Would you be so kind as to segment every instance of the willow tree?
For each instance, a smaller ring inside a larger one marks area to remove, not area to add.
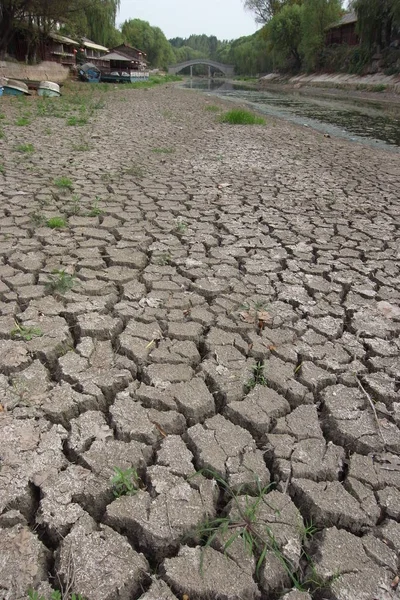
[[[83,10],[86,21],[85,28],[87,37],[92,39],[101,44],[106,45],[110,44],[111,40],[115,35],[115,27],[116,17],[120,7],[120,0],[93,0],[85,3],[84,4]]]
[[[400,0],[354,0],[353,7],[357,15],[357,29],[363,46],[372,51],[376,48],[389,47],[394,32],[400,25]]]
[[[320,67],[321,53],[325,44],[326,28],[339,19],[342,13],[342,4],[341,0],[304,0],[302,14],[302,36],[301,49],[304,56],[305,64],[308,69],[315,69]]]
[[[263,24],[268,23],[274,16],[278,14],[283,7],[287,5],[302,4],[302,0],[243,0],[243,2],[245,9],[253,13],[255,17],[256,22]]]

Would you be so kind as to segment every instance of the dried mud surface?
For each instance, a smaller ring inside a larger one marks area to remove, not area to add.
[[[211,99],[170,85],[148,90],[117,90],[105,95],[88,124],[70,128],[63,120],[41,116],[25,127],[15,125],[17,101],[2,100],[5,137],[1,139],[0,312],[0,600],[22,600],[30,587],[49,599],[52,589],[80,593],[87,600],[144,600],[181,599],[392,600],[400,597],[396,588],[400,542],[400,215],[398,155],[335,139],[275,119],[260,127],[222,126],[206,108]],[[238,539],[224,555],[224,540],[219,537],[203,552],[197,530],[206,519],[236,511],[247,494],[257,495],[257,482],[270,490],[257,505],[257,526],[262,536],[267,530],[275,545],[259,568]],[[115,498],[111,481],[115,468],[135,468],[142,481],[138,494]],[[201,469],[213,470],[238,496],[238,505],[230,504],[207,474],[195,475]],[[62,271],[71,289],[51,290],[48,279],[59,280]],[[45,221],[61,215],[67,222],[61,230],[48,228]],[[69,177],[73,189],[57,188],[55,178]],[[306,588],[296,590],[285,563]],[[311,522],[317,530],[309,541],[304,533]],[[33,144],[32,153],[17,151],[21,144]]]

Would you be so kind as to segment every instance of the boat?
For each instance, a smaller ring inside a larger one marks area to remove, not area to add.
[[[7,79],[4,85],[4,94],[7,95],[19,96],[24,95],[30,95],[30,93],[27,85],[21,81],[9,79]]]
[[[56,97],[61,97],[60,86],[56,83],[48,81],[42,81],[40,83],[37,91],[39,96]]]
[[[81,80],[86,82],[93,83],[100,83],[101,74],[100,70],[92,63],[84,63],[78,67],[78,73]]]

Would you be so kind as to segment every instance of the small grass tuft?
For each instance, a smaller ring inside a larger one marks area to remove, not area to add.
[[[26,116],[21,116],[16,119],[15,125],[18,126],[25,126],[30,125],[30,121],[28,117]]]
[[[43,333],[40,328],[30,327],[21,325],[15,320],[15,327],[11,330],[10,334],[12,339],[22,339],[25,341],[31,341],[35,337],[42,337]]]
[[[251,378],[247,381],[246,386],[247,390],[249,391],[255,388],[257,385],[266,386],[269,384],[264,374],[264,364],[258,361],[253,368],[253,374]]]
[[[61,189],[70,189],[70,191],[73,187],[73,183],[72,180],[67,177],[63,176],[62,177],[56,178],[53,182],[55,186]]]
[[[153,153],[162,154],[171,154],[175,152],[175,150],[176,149],[164,147],[166,148],[160,147],[162,148],[153,148],[152,151]]]
[[[222,109],[220,106],[214,105],[207,105],[205,108],[205,109],[207,112],[218,113],[222,111]]]
[[[67,223],[65,219],[62,217],[51,217],[53,218],[49,218],[46,222],[46,226],[52,229],[60,229],[65,227]]]
[[[87,117],[80,117],[72,116],[67,119],[67,126],[81,126],[86,125],[88,121]]]
[[[58,590],[53,590],[48,600],[86,600],[81,594],[77,594],[73,593],[71,595],[65,594]],[[44,595],[39,595],[37,591],[29,588],[28,592],[28,596],[29,600],[47,600]]]
[[[104,212],[100,207],[99,205],[100,199],[100,197],[96,196],[96,198],[91,207],[90,206],[90,211],[89,211],[87,216],[92,217],[99,216],[105,213]]]
[[[46,284],[46,288],[50,293],[57,292],[61,294],[65,293],[73,288],[76,284],[76,276],[68,273],[64,270],[54,270],[51,275],[50,275]]]
[[[140,482],[140,478],[135,468],[129,468],[125,470],[121,469],[117,467],[114,467],[115,475],[112,477],[111,482],[112,483],[114,496],[117,498],[127,495],[132,495],[136,494],[139,489]]]
[[[246,110],[242,109],[233,109],[221,115],[220,120],[221,123],[237,124],[244,125],[265,125],[265,119],[254,114]]]
[[[187,230],[189,225],[180,218],[177,218],[175,222],[175,231],[177,231],[179,233],[184,234]]]
[[[3,174],[4,176],[5,172],[5,167],[4,165],[0,163],[0,174]]]
[[[35,150],[34,146],[32,144],[28,143],[24,144],[21,144],[16,147],[16,149],[18,152],[25,153],[33,153]]]

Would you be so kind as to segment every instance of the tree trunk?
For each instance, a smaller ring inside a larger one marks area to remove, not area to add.
[[[13,36],[13,15],[11,14],[3,8],[2,13],[2,17],[0,23],[0,57],[4,58],[7,51],[8,46]]]

